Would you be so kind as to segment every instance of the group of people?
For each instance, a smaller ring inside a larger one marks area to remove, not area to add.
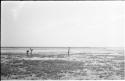
[[[31,47],[30,49],[26,51],[27,56],[32,56],[33,49]]]

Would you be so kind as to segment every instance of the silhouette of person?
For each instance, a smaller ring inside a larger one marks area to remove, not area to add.
[[[29,50],[26,51],[27,57],[29,54]]]
[[[30,49],[31,53],[30,53],[32,57],[32,55],[33,49],[31,48]]]
[[[68,47],[68,57],[70,54],[70,47]]]

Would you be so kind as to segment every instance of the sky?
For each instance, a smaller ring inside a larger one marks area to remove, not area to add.
[[[124,2],[106,2],[89,1],[91,2],[83,1],[33,1],[2,1],[1,4],[1,46],[9,46],[11,47],[16,46],[20,47],[24,46],[45,47],[97,47],[120,47],[124,45],[124,41],[125,13],[125,7]]]

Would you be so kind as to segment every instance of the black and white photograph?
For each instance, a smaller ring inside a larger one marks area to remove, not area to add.
[[[19,80],[78,80],[125,80],[125,38],[124,27],[125,29],[125,2],[122,0],[109,0],[111,1],[104,0],[96,1],[98,0],[68,1],[34,1],[36,0],[30,1],[11,1],[1,1],[1,81],[14,80],[18,81]]]

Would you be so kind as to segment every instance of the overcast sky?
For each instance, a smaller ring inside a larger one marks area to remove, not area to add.
[[[67,2],[69,1],[63,2],[59,1],[44,1],[41,2],[37,1],[34,2],[30,1],[15,1],[17,2],[11,1],[2,1],[1,6],[1,45],[4,46],[36,46],[47,47],[45,46],[54,47],[60,47],[64,46],[65,47],[69,46],[78,47],[89,47],[87,46],[95,47],[99,47],[112,46],[110,47],[119,46],[123,46],[124,41],[123,40],[123,34],[124,36],[123,27],[125,26],[124,21],[125,23],[125,4],[124,6],[122,2],[99,2],[93,1],[95,2],[89,1],[91,2],[84,1],[80,2],[80,1],[77,2],[73,1]]]

